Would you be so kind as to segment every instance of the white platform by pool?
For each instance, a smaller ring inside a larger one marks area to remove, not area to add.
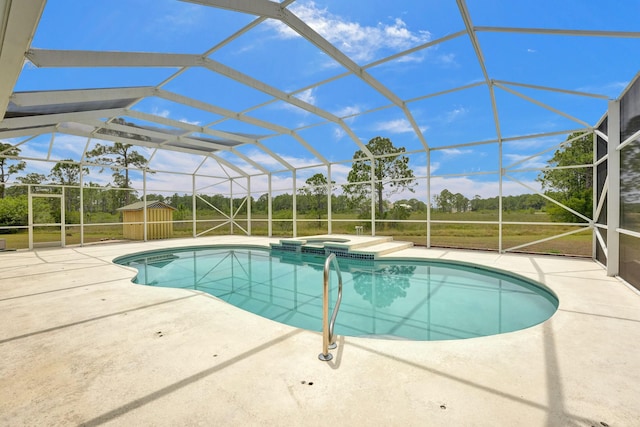
[[[373,259],[409,248],[414,247],[412,242],[395,241],[391,236],[377,236],[351,235],[335,234],[329,235],[325,234],[293,238],[278,239],[278,241],[270,244],[271,248],[292,250],[304,252],[305,248],[311,250],[316,250],[323,249],[326,254],[333,252],[338,252],[345,256],[356,255],[369,256]]]

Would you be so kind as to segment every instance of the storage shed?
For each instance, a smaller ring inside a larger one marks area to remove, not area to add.
[[[158,239],[171,238],[173,231],[173,212],[175,208],[161,201],[146,201],[147,217],[147,239]],[[145,202],[141,201],[117,209],[123,213],[123,236],[125,239],[138,240],[144,240],[144,214]]]

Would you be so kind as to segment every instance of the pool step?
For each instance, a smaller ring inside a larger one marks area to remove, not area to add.
[[[325,247],[329,247],[343,250],[347,250],[351,251],[359,249],[362,249],[381,244],[387,243],[393,241],[393,237],[389,236],[348,236],[352,238],[346,242],[329,242],[325,243]]]
[[[358,254],[363,253],[361,254],[373,253],[375,258],[378,258],[378,256],[385,255],[405,249],[413,247],[413,242],[395,241],[388,241],[386,242],[360,248],[362,249],[351,250],[350,253]]]
[[[279,243],[272,243],[271,248],[290,252],[301,253],[308,253],[325,254],[334,253],[339,257],[363,259],[375,259],[382,255],[384,255],[408,248],[414,245],[410,242],[396,241],[390,236],[315,235],[296,238],[281,239]]]

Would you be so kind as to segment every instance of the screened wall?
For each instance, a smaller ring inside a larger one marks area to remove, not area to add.
[[[640,79],[636,80],[623,95],[619,102],[620,118],[620,144],[616,149],[619,153],[620,174],[619,217],[619,243],[620,247],[619,254],[619,275],[640,289]]]

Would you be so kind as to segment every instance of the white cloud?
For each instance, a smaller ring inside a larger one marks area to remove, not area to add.
[[[151,112],[151,114],[161,117],[166,118],[171,118],[171,111],[167,109],[161,109],[157,107],[154,106]],[[196,120],[197,121],[190,120],[186,117],[182,117],[182,118],[177,119],[178,121],[189,124],[198,126],[201,125],[201,122]]]
[[[532,157],[534,158],[526,159],[531,155],[508,154],[503,155],[507,161],[511,164],[527,159],[525,161],[517,165],[516,168],[520,169],[525,168],[543,168],[549,165],[546,162],[542,160],[540,156]],[[510,165],[505,165],[506,167]]]
[[[162,110],[156,107],[155,106],[152,110],[152,114],[165,118],[169,118],[170,116],[170,111],[166,109],[162,109]]]
[[[147,180],[146,189],[148,193],[158,193],[165,192],[170,194],[177,193],[179,194],[184,193],[191,193],[193,186],[191,176],[170,174],[147,174]],[[132,186],[135,188],[142,188],[142,180],[132,180]]]
[[[249,158],[260,165],[269,170],[280,170],[285,169],[285,166],[269,154],[256,148],[244,153]],[[280,153],[277,154],[285,161],[295,167],[300,168],[311,166],[318,165],[319,161],[312,157],[297,157]],[[261,173],[249,165],[244,166],[244,161],[242,167],[248,173]],[[232,162],[239,165],[241,160],[234,156]],[[220,157],[227,157],[221,153]]]
[[[172,171],[187,173],[192,173],[202,161],[202,157],[195,155],[165,150],[158,150],[154,156],[150,164],[150,167],[157,170]]]
[[[347,117],[357,115],[362,111],[361,107],[356,105],[351,105],[353,106],[347,106],[343,107],[340,109],[333,112],[333,114],[337,116],[338,117]]]
[[[437,55],[436,58],[436,62],[440,63],[442,65],[449,67],[453,67],[458,66],[458,62],[456,60],[456,55],[453,53],[448,53],[446,54]]]
[[[259,164],[267,169],[280,169],[285,168],[280,162],[270,155],[262,151],[255,149],[248,152],[244,154],[255,162]],[[281,157],[285,160],[288,160],[283,156]]]
[[[449,125],[455,122],[464,117],[469,113],[469,109],[465,107],[461,106],[457,106],[452,109],[448,111],[442,111],[435,116],[430,119],[431,122],[436,123]]]
[[[180,7],[173,7],[165,13],[156,17],[146,25],[145,30],[163,38],[167,39],[176,34],[186,33],[195,30],[200,24],[205,23],[203,15],[198,5],[184,5]],[[158,28],[162,28],[162,31],[158,31]],[[163,10],[158,7],[157,11]]]
[[[505,149],[509,151],[518,151],[533,154],[538,151],[555,146],[566,140],[566,136],[551,136],[553,137],[530,138],[524,138],[522,139],[509,141],[504,143]]]
[[[373,127],[373,130],[378,131],[388,132],[393,134],[406,133],[410,133],[414,131],[411,125],[407,119],[401,118],[401,119],[379,122]],[[425,127],[420,127],[420,129],[423,133],[427,128]]]
[[[79,136],[63,134],[56,134],[54,140],[51,156],[54,159],[65,159],[70,158],[75,160],[79,160],[82,154],[88,138]]]
[[[290,173],[284,172],[282,173],[276,173],[272,175],[271,186],[274,196],[278,194],[287,193],[291,194],[293,186],[293,179]],[[346,178],[351,168],[349,164],[333,164],[331,170],[332,176],[332,180],[336,182],[338,187],[336,191],[340,192],[340,185],[346,182]],[[269,187],[267,176],[257,176],[251,178],[251,190],[254,197],[267,192]],[[246,155],[266,167],[269,166],[264,162],[269,162],[269,165],[278,166],[273,169],[282,169],[282,166],[266,154],[256,150]],[[317,172],[323,173],[322,168],[314,169],[308,171],[302,170],[298,173],[297,180],[297,188],[304,186],[304,182],[307,177]],[[300,165],[305,164],[309,165],[312,164],[317,165],[317,161],[312,161],[309,159],[288,157],[286,160],[293,164]],[[212,186],[211,191],[215,192],[216,187]],[[212,184],[219,182],[212,180]],[[242,193],[238,191],[238,196]],[[170,185],[168,188],[174,188]],[[222,183],[223,186],[228,184]],[[248,169],[247,172],[252,173]]]
[[[528,53],[536,53],[537,51],[537,50],[529,48],[527,50]]]
[[[281,101],[273,104],[273,108],[277,109],[284,110],[305,116],[311,113],[308,111],[288,102],[284,101]],[[315,88],[311,88],[301,92],[292,96],[308,104],[313,105],[316,103]]]
[[[397,59],[398,64],[399,63],[419,63],[424,61],[425,57],[423,50],[418,52],[407,55],[404,55]]]
[[[309,104],[314,105],[315,105],[316,100],[315,93],[314,95],[315,89],[311,88],[294,95],[297,98]]]
[[[459,193],[470,199],[477,195],[483,198],[497,197],[499,189],[499,184],[497,180],[493,181],[482,181],[473,179],[473,177],[455,176],[457,177],[431,177],[431,198],[446,189],[453,193]],[[427,195],[426,179],[417,179],[417,185],[413,187],[414,193],[407,190],[402,192],[395,194],[389,198],[393,201],[414,198],[426,201]],[[531,190],[515,182],[508,180],[504,180],[502,187],[504,196],[528,194],[533,192]],[[540,190],[540,183],[532,180],[521,181],[532,188]],[[414,172],[417,176],[421,176],[426,167],[418,168],[414,167]],[[432,165],[432,171],[436,166]]]
[[[186,118],[182,118],[178,121],[185,123],[193,125],[201,125],[201,122],[199,121],[191,121]]]
[[[41,159],[44,158],[49,148],[50,138],[51,134],[46,134],[38,137],[19,146],[19,142],[14,140],[11,144],[16,146],[20,150],[19,155],[25,158],[37,158]],[[49,165],[49,162],[40,162],[28,161],[26,166],[30,169],[34,165]],[[30,170],[25,170],[19,174],[23,174],[33,172]],[[9,159],[9,162],[13,163],[14,159]],[[34,172],[41,173],[39,169]],[[42,166],[34,166],[36,169]],[[53,163],[49,166],[52,167]]]
[[[449,149],[437,150],[440,152],[444,154],[445,156],[450,157],[458,156],[463,155],[467,155],[473,153],[473,150],[469,149],[464,150],[462,149],[457,149],[453,148],[455,149]]]
[[[444,121],[447,123],[451,123],[462,117],[463,117],[467,114],[469,110],[467,108],[463,107],[457,107],[452,110],[445,113],[444,117]]]
[[[431,38],[431,34],[427,31],[421,31],[413,32],[407,28],[406,24],[401,18],[395,18],[391,24],[379,23],[375,26],[364,26],[357,22],[350,21],[340,16],[332,14],[325,8],[318,7],[314,1],[293,4],[289,9],[317,32],[355,61],[369,61],[374,58],[379,51],[389,49],[395,51],[405,50],[413,46],[428,42]],[[276,30],[279,37],[284,38],[300,37],[297,33],[279,21],[270,20],[266,23]]]

